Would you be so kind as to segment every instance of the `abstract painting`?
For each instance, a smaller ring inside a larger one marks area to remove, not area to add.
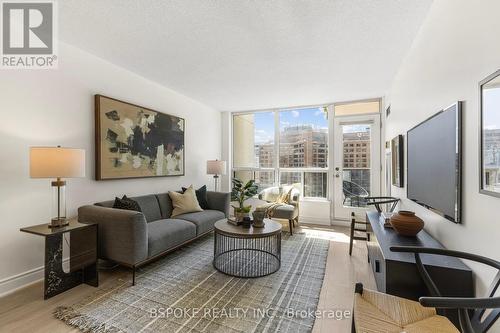
[[[184,176],[184,144],[185,122],[183,118],[162,113],[143,107],[100,95],[95,95],[96,149],[96,180],[170,176]]]

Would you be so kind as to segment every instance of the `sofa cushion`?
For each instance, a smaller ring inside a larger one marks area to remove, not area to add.
[[[173,210],[173,207],[172,202],[168,193],[162,193],[156,195],[160,207],[162,218],[165,219],[170,218]]]
[[[194,223],[196,226],[197,231],[197,235],[200,235],[213,229],[215,222],[221,219],[225,219],[225,213],[215,210],[206,210],[202,212],[197,212],[182,214],[175,217],[176,219],[180,219],[188,221]]]
[[[114,200],[113,208],[128,210],[136,211],[138,212],[142,212],[142,210],[137,201],[131,199],[124,195],[121,199],[117,197],[115,197],[115,202]]]
[[[184,220],[176,219],[163,219],[148,223],[148,257],[156,255],[164,251],[181,244],[195,237],[196,237],[196,226],[191,223]]]
[[[203,210],[209,209],[207,197],[207,189],[206,185],[204,185],[197,190],[195,190],[196,197],[200,206]],[[187,189],[188,188],[182,187],[182,193],[184,193]]]
[[[281,205],[272,209],[272,218],[291,219],[295,218],[297,214],[297,212],[295,206],[287,204],[281,204]]]
[[[141,208],[142,212],[145,216],[147,222],[150,222],[158,220],[162,218],[158,201],[155,195],[144,195],[146,196],[133,197],[129,199],[135,200]]]
[[[169,191],[168,193],[171,199],[174,208],[172,213],[172,217],[174,217],[186,213],[204,211],[200,206],[196,197],[195,191],[191,185],[184,193],[181,193]]]

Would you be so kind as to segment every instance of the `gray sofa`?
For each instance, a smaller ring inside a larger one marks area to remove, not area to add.
[[[135,274],[136,268],[149,262],[181,246],[212,231],[215,222],[229,216],[230,202],[230,193],[212,192],[208,191],[207,196],[209,209],[204,211],[185,214],[171,217],[173,207],[168,193],[154,194],[131,198],[140,204],[142,212],[118,209],[112,208],[114,200],[106,201],[80,207],[78,211],[78,220],[83,223],[98,223],[99,258],[113,261],[133,269],[133,284],[135,284]]]

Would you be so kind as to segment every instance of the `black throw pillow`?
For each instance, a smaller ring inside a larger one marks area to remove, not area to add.
[[[195,191],[198,202],[200,206],[203,210],[209,209],[207,195],[207,190],[206,185],[205,185],[196,190]],[[182,193],[184,193],[187,189],[188,188],[182,187]]]
[[[121,199],[117,197],[115,197],[115,202],[114,200],[113,208],[142,212],[141,208],[138,203],[138,202],[129,198],[125,195]]]

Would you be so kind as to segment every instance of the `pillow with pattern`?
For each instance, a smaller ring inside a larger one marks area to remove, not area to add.
[[[113,208],[142,212],[141,208],[138,203],[138,202],[134,200],[129,198],[125,195],[121,199],[117,197],[115,197],[115,202],[114,200]]]

